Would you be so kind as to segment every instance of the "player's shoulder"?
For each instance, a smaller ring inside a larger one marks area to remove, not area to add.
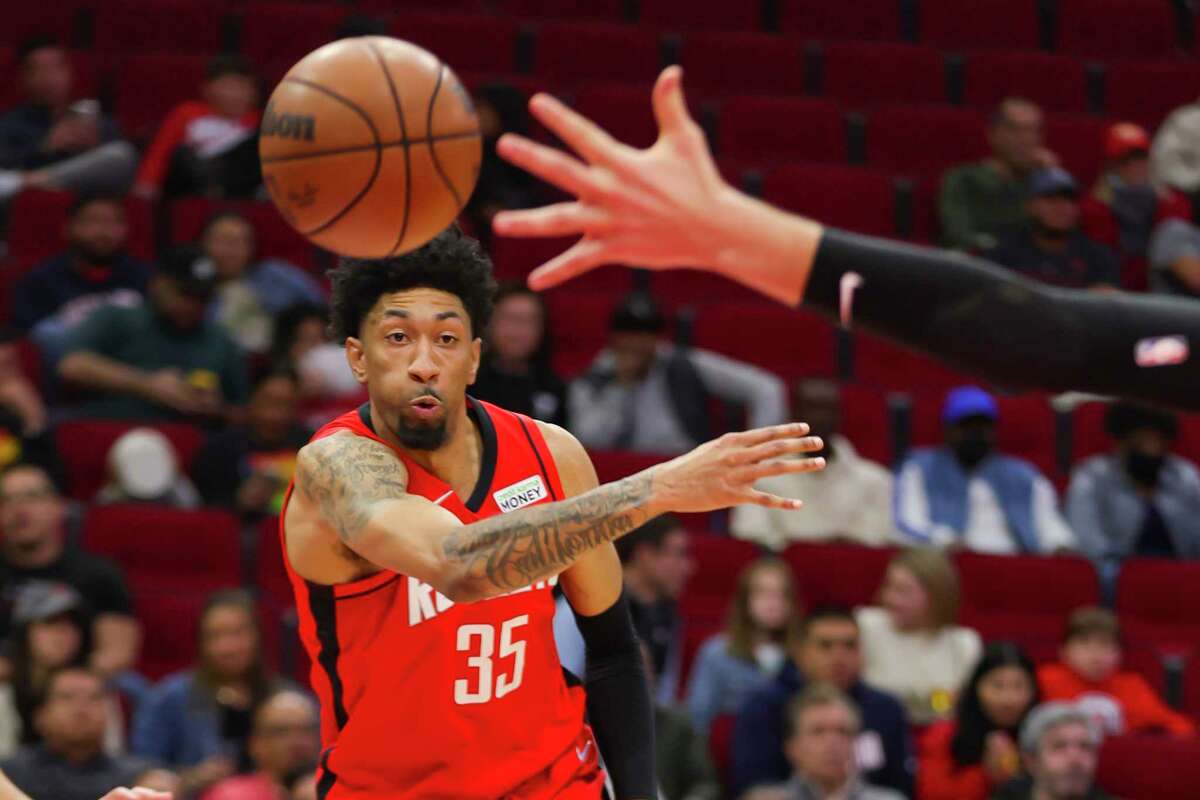
[[[556,424],[534,420],[558,471],[565,492],[569,496],[583,492],[595,487],[599,482],[594,466],[588,453],[580,441],[566,429]]]
[[[296,463],[296,481],[301,485],[328,481],[346,476],[360,476],[368,472],[377,474],[383,472],[405,474],[406,470],[402,461],[390,447],[379,441],[356,433],[348,429],[339,429],[312,439],[298,451]]]

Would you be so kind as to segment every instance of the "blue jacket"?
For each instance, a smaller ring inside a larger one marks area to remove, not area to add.
[[[194,672],[188,671],[167,676],[149,691],[134,716],[130,743],[133,753],[150,758],[176,769],[194,766],[211,757],[229,753],[223,746],[219,725],[219,716],[215,701],[196,689]]]
[[[764,672],[757,663],[733,656],[729,651],[725,634],[718,634],[706,640],[699,650],[691,674],[686,701],[693,725],[697,732],[707,736],[714,719],[720,715],[738,713],[749,696],[771,680],[772,675]]]
[[[783,753],[784,718],[789,700],[803,688],[805,681],[793,662],[788,662],[775,680],[755,691],[746,702],[736,720],[733,740],[730,776],[734,796],[739,796],[750,787],[762,784],[778,784],[788,780],[793,772]],[[851,688],[849,695],[858,705],[862,715],[864,733],[872,732],[878,736],[883,752],[883,764],[877,769],[864,771],[862,779],[873,785],[895,789],[908,796],[912,794],[915,765],[905,712],[899,701],[891,695],[870,687],[860,681]]]

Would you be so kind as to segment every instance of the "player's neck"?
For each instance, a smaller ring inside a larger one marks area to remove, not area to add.
[[[447,436],[443,445],[435,450],[422,450],[403,448],[406,455],[426,470],[446,483],[461,498],[467,498],[472,494],[479,477],[482,460],[483,442],[480,432],[467,413],[467,407],[464,402],[453,420],[447,421]]]

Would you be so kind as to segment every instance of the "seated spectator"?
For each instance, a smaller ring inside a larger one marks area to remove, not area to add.
[[[42,350],[46,361],[53,365],[62,353],[69,337],[95,309],[107,304],[131,307],[141,305],[150,275],[150,268],[128,254],[126,249],[129,230],[126,208],[122,199],[114,195],[81,195],[72,202],[64,230],[67,247],[64,252],[36,266],[14,285],[12,301],[12,321],[18,331],[30,335]]]
[[[206,504],[233,509],[248,516],[280,512],[283,496],[294,472],[296,452],[308,441],[311,432],[299,424],[299,379],[294,372],[281,368],[264,375],[252,389],[245,422],[210,435],[195,458],[193,469]]]
[[[1070,617],[1057,663],[1046,664],[1038,669],[1038,679],[1044,700],[1073,701],[1109,734],[1155,730],[1164,730],[1177,735],[1194,735],[1196,728],[1191,720],[1169,708],[1140,674],[1120,669],[1122,654],[1119,624],[1115,615],[1107,609],[1092,607],[1075,610]]]
[[[991,114],[986,137],[993,153],[982,161],[953,168],[944,174],[938,199],[938,206],[943,246],[970,251],[983,251],[995,246],[1001,231],[1022,222],[1025,215],[1026,179],[1036,169],[1047,165],[1053,160],[1043,146],[1043,113],[1036,104],[1026,99],[1011,97],[1003,100]]]
[[[23,42],[19,47],[17,59],[25,102],[0,116],[0,200],[6,199],[26,188],[35,188],[82,192],[122,192],[130,185],[136,165],[137,153],[129,143],[121,140],[115,121],[101,112],[98,102],[90,99],[75,100],[73,66],[67,50],[52,37],[34,37]]]
[[[264,355],[271,347],[275,316],[297,303],[323,304],[326,299],[323,289],[313,277],[289,262],[275,258],[259,258],[256,230],[250,220],[236,211],[222,211],[207,220],[198,242],[216,267],[218,286],[215,298],[208,310],[210,317],[220,323],[245,351]]]
[[[1120,284],[1120,263],[1114,251],[1088,237],[1079,228],[1081,214],[1078,198],[1078,184],[1069,173],[1058,167],[1051,167],[1034,172],[1028,181],[1028,223],[1000,235],[997,245],[984,253],[985,258],[1036,280],[1070,288],[1117,288]]]
[[[567,409],[566,384],[554,371],[551,361],[551,344],[547,327],[547,309],[543,297],[519,284],[502,284],[496,295],[492,314],[485,336],[485,348],[475,381],[470,390],[472,396],[543,421],[565,426]]]
[[[918,800],[987,800],[993,791],[1017,775],[1021,766],[1017,743],[1021,723],[1038,701],[1038,688],[1032,662],[1012,643],[997,643],[989,646],[975,666],[957,703],[954,719],[933,724],[921,737],[916,796]]]
[[[812,684],[788,705],[786,753],[793,770],[790,782],[779,786],[755,788],[742,797],[752,800],[904,800],[905,795],[892,789],[876,787],[862,781],[854,765],[855,744],[862,727],[861,714],[851,699],[835,687],[827,684]]]
[[[33,463],[43,467],[58,483],[62,480],[63,468],[48,422],[47,410],[40,392],[23,370],[16,337],[11,331],[0,325],[0,470],[19,462]]]
[[[308,767],[289,776],[286,800],[318,800],[317,787],[317,778],[315,769]]]
[[[0,616],[0,639],[8,636],[12,626],[12,610],[17,591],[25,584],[36,581],[54,581],[72,587],[82,598],[81,614],[91,640],[90,666],[105,676],[115,676],[133,666],[137,659],[141,634],[140,625],[132,614],[132,601],[120,570],[108,560],[67,545],[65,541],[66,503],[42,467],[19,463],[0,474]]]
[[[299,304],[284,310],[277,319],[271,353],[272,364],[290,367],[299,374],[301,397],[306,404],[331,403],[342,405],[352,405],[356,402],[348,398],[366,397],[364,387],[358,383],[348,365],[343,345],[330,341],[328,334],[328,312],[324,307],[308,304]]]
[[[704,350],[679,348],[662,341],[666,320],[651,295],[637,291],[625,298],[615,311],[610,328],[609,346],[596,357],[586,374],[572,382],[569,392],[569,416],[574,434],[588,447],[668,454],[684,453],[711,437],[709,429],[709,396],[747,408],[747,428],[780,424],[786,417],[786,389],[779,379],[765,370]]]
[[[862,632],[864,677],[869,683],[902,698],[912,723],[922,725],[950,716],[959,692],[980,654],[982,641],[974,630],[956,624],[960,598],[959,579],[954,566],[942,552],[928,548],[903,550],[892,559],[879,594],[880,607],[859,608],[857,619]]]
[[[249,753],[255,770],[250,774],[234,776],[222,780],[204,794],[204,800],[279,800],[288,789],[287,779],[294,770],[310,766],[317,759],[320,749],[318,712],[311,697],[296,690],[283,688],[264,699],[255,711],[249,739]]]
[[[901,704],[891,695],[871,687],[862,680],[858,625],[849,610],[827,607],[813,610],[803,620],[796,648],[776,679],[749,696],[736,720],[732,745],[730,782],[736,796],[753,787],[785,782],[793,772],[785,753],[785,708],[809,683],[830,684],[851,697],[861,713],[863,724],[854,746],[857,771],[865,781],[910,795],[913,783],[913,767],[908,722]]]
[[[199,620],[198,660],[194,668],[167,677],[151,689],[136,712],[131,735],[131,750],[179,771],[187,794],[203,791],[232,774],[252,768],[248,747],[253,709],[279,686],[264,664],[256,609],[250,597],[240,590],[222,590],[209,597]]]
[[[104,752],[103,741],[108,726],[105,684],[101,676],[83,667],[65,667],[51,675],[35,708],[35,723],[41,736],[41,743],[23,748],[0,766],[14,785],[33,797],[60,800],[94,800],[117,786],[135,784],[142,775],[151,771],[154,765],[142,759],[130,756],[112,757]]]
[[[1178,219],[1167,219],[1156,228],[1150,241],[1148,258],[1149,274],[1149,288],[1152,292],[1190,298],[1200,298],[1200,228],[1189,221]]]
[[[1155,179],[1190,196],[1194,196],[1200,189],[1200,101],[1195,101],[1174,110],[1159,127],[1155,134],[1151,149],[1152,168]]]
[[[1116,443],[1112,452],[1087,459],[1074,468],[1067,494],[1066,511],[1073,528],[1079,533],[1081,550],[1096,564],[1104,587],[1111,595],[1121,563],[1128,557],[1200,558],[1200,470],[1191,462],[1171,452],[1178,430],[1178,418],[1168,411],[1126,403],[1116,403],[1109,409],[1105,427]]]
[[[130,308],[104,306],[94,311],[72,336],[68,351],[58,366],[59,376],[88,395],[79,411],[90,417],[146,420],[217,419],[246,402],[247,386],[245,362],[235,343],[217,326],[204,320],[204,309],[216,286],[213,263],[192,247],[180,247],[167,255],[151,282],[148,304]]]
[[[1011,781],[993,796],[993,800],[1114,800],[1094,783],[1102,736],[1083,710],[1066,703],[1052,702],[1037,707],[1029,715],[1019,732],[1022,760],[1028,775]]]
[[[654,702],[655,767],[660,800],[717,800],[721,795],[715,769],[708,751],[706,737],[697,731],[686,711],[672,704]],[[653,658],[645,641],[639,643],[648,686],[652,697],[656,694],[653,671]]]
[[[1111,125],[1106,134],[1105,143],[1106,164],[1092,191],[1081,203],[1082,229],[1088,237],[1119,253],[1125,259],[1146,259],[1152,233],[1157,225],[1168,219],[1191,220],[1190,202],[1177,192],[1168,188],[1156,186],[1151,179],[1149,160],[1150,139],[1145,129],[1131,122],[1122,122]]]
[[[977,387],[961,387],[948,393],[942,411],[944,443],[941,447],[914,448],[899,469],[895,488],[897,525],[904,536],[917,543],[1000,554],[1022,553],[1047,554],[1075,548],[1075,536],[1058,509],[1057,494],[1052,484],[1031,463],[996,452],[996,429],[1000,411],[993,397]]]
[[[182,509],[194,509],[201,505],[200,493],[180,467],[175,449],[162,433],[151,428],[133,428],[120,436],[113,444],[108,453],[108,480],[92,501],[98,505],[126,503],[145,503]]]
[[[200,89],[201,99],[185,101],[170,112],[149,146],[136,175],[135,192],[145,197],[192,195],[231,198],[252,197],[263,181],[257,151],[257,134],[262,114],[258,107],[259,89],[254,70],[246,60],[237,55],[222,54],[212,58]]]
[[[714,718],[723,715],[736,714],[750,694],[774,678],[794,648],[801,615],[793,573],[786,563],[775,558],[763,558],[744,568],[739,576],[725,631],[710,638],[701,646],[692,668],[687,703],[692,722],[698,731],[707,736]]]
[[[806,379],[797,384],[793,419],[809,424],[813,435],[821,436],[826,446],[818,453],[808,453],[805,457],[825,457],[826,469],[817,472],[799,473],[763,479],[756,488],[783,496],[805,498],[805,513],[797,514],[755,505],[739,505],[732,510],[730,526],[734,535],[780,551],[795,541],[846,541],[868,545],[883,545],[892,540],[891,501],[892,481],[890,472],[882,466],[859,456],[851,442],[841,434],[840,390],[836,382],[820,379]]]

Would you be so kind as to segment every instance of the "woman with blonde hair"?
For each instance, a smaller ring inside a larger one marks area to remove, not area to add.
[[[694,667],[687,697],[687,705],[697,732],[707,735],[713,720],[723,714],[736,713],[751,693],[774,676],[785,662],[797,635],[801,613],[794,576],[786,563],[776,557],[764,557],[747,566],[740,574],[725,630],[708,639],[700,648]]]
[[[898,552],[889,565],[878,598],[879,606],[860,609],[857,614],[860,629],[864,665],[863,678],[867,683],[898,696],[906,706],[911,724],[924,725],[951,715],[958,692],[978,659],[982,649],[980,637],[974,630],[957,625],[960,594],[958,574],[948,557],[938,549],[914,548]]]

